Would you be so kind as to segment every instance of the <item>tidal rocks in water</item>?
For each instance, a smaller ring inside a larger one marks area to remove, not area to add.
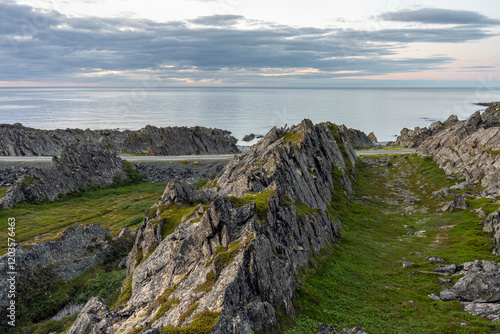
[[[357,159],[351,144],[332,123],[314,124],[306,120],[293,128],[273,129],[244,156],[237,157],[228,164],[218,178],[209,183],[202,192],[189,185],[177,182],[168,186],[162,199],[148,211],[149,218],[141,225],[134,249],[129,258],[139,259],[129,269],[132,273],[132,296],[121,312],[128,315],[117,317],[112,311],[104,316],[111,324],[99,327],[102,333],[129,332],[139,323],[150,323],[153,329],[170,325],[183,326],[203,316],[216,318],[214,333],[251,333],[253,329],[259,330],[276,327],[276,308],[287,314],[293,314],[293,300],[296,289],[296,269],[308,262],[310,254],[333,242],[338,237],[339,221],[329,216],[331,201],[342,202],[350,189],[350,176]],[[188,214],[173,223],[179,224],[171,233],[158,238],[158,229],[163,219],[166,224],[169,205],[179,205]],[[147,256],[139,256],[146,234],[150,234],[153,249]],[[171,306],[160,312],[159,296]]]
[[[46,168],[38,168],[31,170],[26,174],[16,181],[12,187],[8,189],[6,195],[0,202],[0,207],[7,208],[23,201],[42,201],[46,200],[51,201],[61,196],[74,192],[78,192],[80,187],[110,185],[115,179],[115,177],[126,178],[126,171],[123,163],[121,159],[117,157],[115,153],[104,151],[95,151],[91,148],[87,146],[72,146],[64,148],[60,158],[53,157],[53,166]]]
[[[89,145],[95,150],[108,150],[119,153],[124,152],[147,153],[159,155],[221,154],[240,152],[236,146],[237,141],[228,131],[202,127],[168,127],[160,128],[148,125],[140,130],[135,131],[127,130],[123,131],[113,130],[89,130],[73,129],[41,130],[25,127],[20,124],[0,124],[0,135],[2,139],[0,143],[0,155],[9,156],[60,156],[64,147],[74,145]]]

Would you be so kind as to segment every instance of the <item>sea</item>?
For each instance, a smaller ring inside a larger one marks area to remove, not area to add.
[[[403,128],[425,127],[438,120],[443,121],[453,114],[464,120],[474,112],[486,109],[473,103],[500,101],[500,89],[484,86],[467,88],[241,88],[146,88],[142,87],[130,88],[0,88],[0,123],[18,123],[38,129],[64,129],[68,128],[97,129],[139,129],[149,124],[155,126],[202,126],[229,130],[239,140],[239,144],[248,145],[256,141],[245,143],[240,140],[247,134],[263,135],[274,126],[294,125],[307,118],[315,122],[329,121],[369,133],[374,132],[380,142],[393,141]]]

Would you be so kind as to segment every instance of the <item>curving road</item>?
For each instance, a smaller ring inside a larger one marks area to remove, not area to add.
[[[184,160],[188,160],[189,162],[209,160],[231,160],[236,154],[220,154],[218,155],[197,155],[175,156],[141,156],[119,155],[122,159],[133,162],[154,161],[172,161],[172,162]],[[52,161],[52,157],[48,156],[0,156],[0,162],[48,162]],[[365,155],[388,154],[413,154],[417,150],[411,149],[405,149],[403,150],[363,150],[355,151],[358,156]]]

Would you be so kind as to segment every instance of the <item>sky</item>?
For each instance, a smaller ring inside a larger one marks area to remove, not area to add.
[[[229,87],[318,87],[397,86],[475,87],[480,83],[500,87],[500,1],[496,0],[408,0],[348,0],[162,0],[0,0],[0,87],[64,86],[146,87],[191,86]]]

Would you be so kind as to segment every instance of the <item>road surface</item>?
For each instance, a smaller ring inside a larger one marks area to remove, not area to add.
[[[218,155],[197,155],[175,156],[142,156],[118,155],[123,159],[132,162],[159,161],[175,162],[176,161],[187,160],[190,162],[208,160],[231,160],[236,154],[220,154]],[[48,162],[52,161],[52,157],[46,156],[0,156],[0,162]],[[364,155],[387,154],[411,154],[415,153],[415,149],[405,149],[403,150],[361,150],[356,152],[357,156]]]

